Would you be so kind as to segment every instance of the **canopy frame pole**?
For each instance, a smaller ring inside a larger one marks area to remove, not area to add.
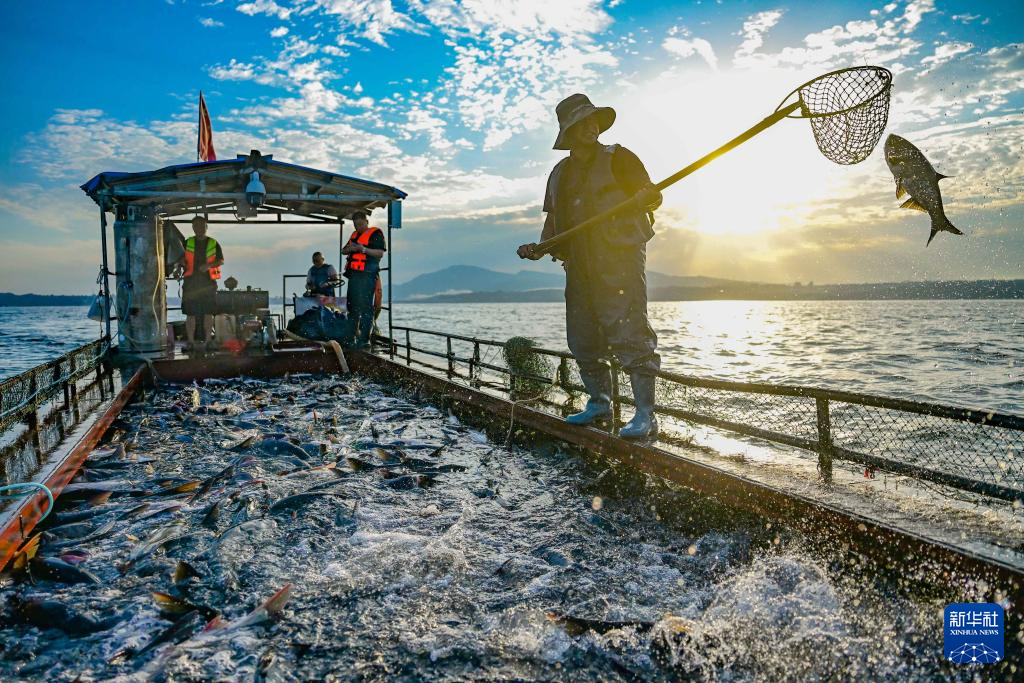
[[[387,282],[388,322],[389,356],[394,359],[395,349],[393,333],[393,314],[392,281],[393,253],[394,245],[392,239],[392,222],[389,216],[387,228],[387,255],[388,259]]]
[[[340,276],[345,270],[345,255],[341,253],[341,250],[345,248],[345,218],[338,218],[338,266],[337,271]],[[338,297],[341,298],[341,285],[338,285]]]
[[[105,338],[109,345],[111,339],[111,321],[110,314],[111,308],[109,278],[110,272],[108,266],[107,239],[107,221],[104,209],[101,204],[100,211],[102,272],[103,278],[104,304],[104,311],[103,316],[105,327]]]

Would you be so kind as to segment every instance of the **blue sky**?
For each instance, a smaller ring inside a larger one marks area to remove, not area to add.
[[[648,254],[652,270],[755,280],[832,282],[1024,277],[1024,162],[1023,158],[1024,8],[1019,2],[648,2],[636,0],[563,0],[553,1],[391,0],[128,0],[102,3],[17,3],[6,9],[0,66],[5,95],[0,124],[0,291],[88,292],[99,264],[97,211],[77,186],[98,172],[143,170],[195,160],[197,92],[205,91],[221,158],[257,148],[275,158],[390,183],[407,191],[406,228],[395,238],[397,280],[458,262],[512,271],[522,267],[513,250],[539,233],[544,178],[560,154],[550,149],[555,134],[554,103],[574,91],[587,92],[596,103],[616,107],[618,121],[602,140],[623,143],[641,155],[655,179],[668,175],[770,113],[791,88],[819,73],[846,66],[878,64],[895,72],[889,128],[917,144],[941,173],[948,215],[966,236],[940,235],[926,250],[927,216],[899,208],[880,148],[859,166],[837,167],[818,154],[807,122],[786,120],[667,192]],[[277,233],[268,228],[218,226],[230,273],[244,283],[278,290],[280,272],[302,272],[314,249],[336,250],[336,235],[313,227]],[[546,261],[529,267],[556,269]]]

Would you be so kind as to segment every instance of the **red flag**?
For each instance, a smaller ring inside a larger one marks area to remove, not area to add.
[[[197,152],[198,159],[202,161],[216,161],[216,155],[213,144],[213,137],[211,121],[204,97],[201,90],[199,104],[199,128]]]

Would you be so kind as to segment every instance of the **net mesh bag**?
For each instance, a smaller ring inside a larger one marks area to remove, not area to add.
[[[548,358],[534,351],[535,343],[530,338],[516,336],[509,339],[504,346],[503,353],[506,364],[510,371],[509,382],[510,393],[517,399],[533,398],[542,398],[550,391],[554,383],[554,365]]]
[[[798,117],[809,118],[818,148],[831,161],[844,165],[855,164],[867,158],[877,144],[886,126],[889,110],[892,75],[888,70],[880,67],[856,67],[827,73],[804,84],[793,91],[799,95],[801,105]]]

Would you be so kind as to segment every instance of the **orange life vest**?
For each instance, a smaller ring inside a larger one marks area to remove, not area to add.
[[[183,277],[188,277],[192,275],[194,271],[195,255],[195,236],[187,238],[185,245],[185,271]],[[206,262],[210,264],[214,263],[217,258],[217,243],[212,237],[207,237],[206,250]],[[221,276],[219,265],[218,267],[211,267],[207,272],[212,280],[219,280]]]
[[[367,254],[359,253],[348,254],[347,270],[356,271],[365,271]],[[354,241],[365,247],[368,246],[371,238],[376,232],[380,232],[380,228],[370,227],[360,235],[357,231],[353,232],[350,238],[350,243]]]

